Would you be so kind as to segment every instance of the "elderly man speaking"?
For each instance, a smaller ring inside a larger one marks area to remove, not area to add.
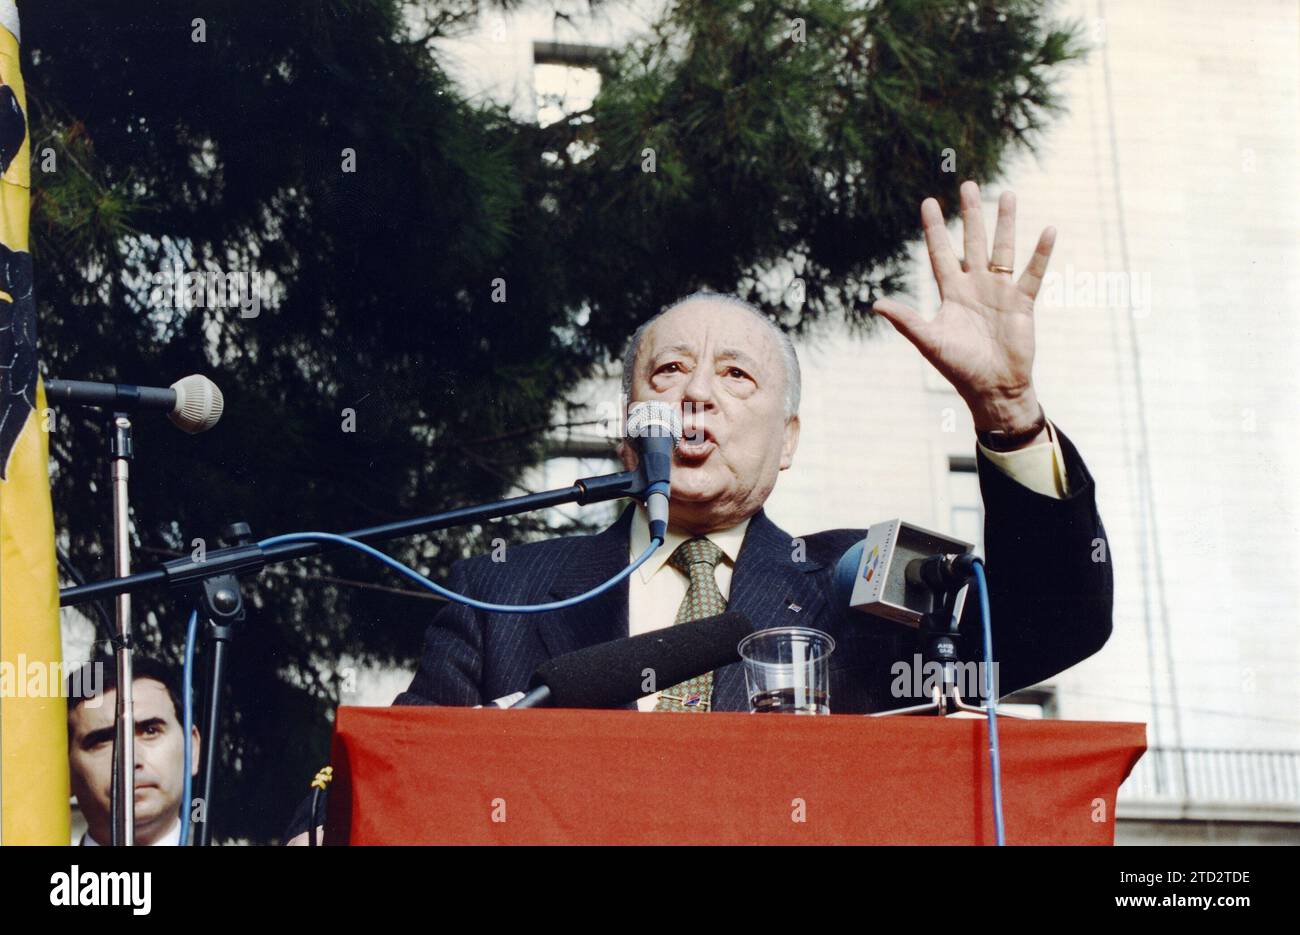
[[[442,609],[429,628],[420,668],[398,704],[477,705],[524,689],[539,663],[582,647],[671,626],[691,607],[740,611],[758,628],[797,624],[825,630],[836,639],[829,693],[835,713],[880,711],[918,700],[891,696],[891,664],[913,654],[916,631],[883,622],[868,624],[834,602],[831,577],[837,560],[866,530],[843,529],[802,536],[803,551],[762,510],[780,472],[792,464],[799,443],[799,364],[788,338],[758,312],[734,297],[698,293],[675,304],[637,329],[624,360],[624,386],[631,401],[660,400],[682,406],[684,437],[672,464],[669,534],[663,548],[622,584],[579,606],[538,616],[486,613],[455,604]],[[954,386],[971,410],[978,435],[978,468],[986,515],[986,545],[1000,689],[1006,693],[1042,680],[1098,651],[1111,633],[1111,566],[1094,558],[1104,533],[1095,505],[1093,483],[1075,448],[1045,416],[1030,378],[1034,353],[1033,305],[1052,251],[1054,230],[1045,229],[1021,276],[1014,279],[1014,195],[1002,195],[991,253],[987,245],[976,184],[967,181],[961,188],[965,261],[954,254],[937,201],[926,199],[920,216],[943,303],[931,320],[890,299],[874,305]],[[577,595],[614,576],[651,541],[644,507],[632,505],[603,533],[515,546],[504,563],[480,555],[454,565],[451,587],[479,599],[502,604],[538,603]],[[748,710],[742,667],[736,662],[682,686],[671,686],[638,702],[643,710],[696,712]],[[962,659],[980,659],[979,627],[963,626]],[[631,468],[636,456],[624,445],[620,455]]]

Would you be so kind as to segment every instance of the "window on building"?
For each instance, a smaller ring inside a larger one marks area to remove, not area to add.
[[[948,485],[948,501],[950,505],[949,529],[955,537],[974,544],[977,553],[983,555],[983,534],[984,516],[975,457],[953,456],[949,458]]]
[[[534,66],[534,89],[537,108],[537,119],[540,126],[548,126],[589,107],[600,87],[599,73],[594,69],[561,65],[546,64]]]
[[[567,119],[572,119],[590,107],[601,87],[601,77],[598,64],[608,50],[601,47],[574,43],[546,42],[534,42],[533,85],[538,125],[545,127]],[[569,148],[569,156],[576,161],[585,158],[595,151],[593,146],[575,141]],[[589,121],[589,117],[577,118]]]
[[[603,440],[567,440],[551,443],[547,455],[538,466],[533,485],[538,491],[567,487],[579,479],[616,472],[623,469]],[[582,506],[571,504],[556,507],[548,512],[551,526],[557,528],[583,523],[602,528],[613,523],[626,505],[625,501],[616,500]]]
[[[1059,716],[1056,690],[1054,686],[1044,686],[1040,685],[1013,693],[998,702],[998,711],[1009,715],[1032,719],[1053,719]]]

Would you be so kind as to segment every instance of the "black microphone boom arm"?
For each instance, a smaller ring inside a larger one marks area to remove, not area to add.
[[[333,544],[321,542],[282,543],[265,549],[253,543],[208,551],[201,562],[190,557],[173,560],[145,572],[60,589],[60,606],[71,606],[158,586],[181,588],[191,586],[204,579],[223,574],[245,575],[255,573],[270,564],[290,561],[340,548]],[[643,495],[647,485],[644,472],[639,469],[581,479],[570,486],[356,530],[342,535],[371,544],[493,519],[566,503],[587,504]]]

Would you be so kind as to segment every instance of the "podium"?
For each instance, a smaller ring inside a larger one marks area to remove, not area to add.
[[[995,839],[986,723],[983,719],[912,717],[878,719],[854,715],[802,716],[713,712],[704,715],[613,710],[589,710],[341,707],[337,713],[332,759],[336,777],[331,789],[325,844],[993,844]],[[1116,791],[1146,748],[1144,724],[999,719],[1006,843],[1113,845]]]

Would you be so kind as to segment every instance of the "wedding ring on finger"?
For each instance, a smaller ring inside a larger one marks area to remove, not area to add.
[[[989,271],[995,273],[1013,274],[1014,272],[1013,268],[992,263],[991,262],[988,266]]]

